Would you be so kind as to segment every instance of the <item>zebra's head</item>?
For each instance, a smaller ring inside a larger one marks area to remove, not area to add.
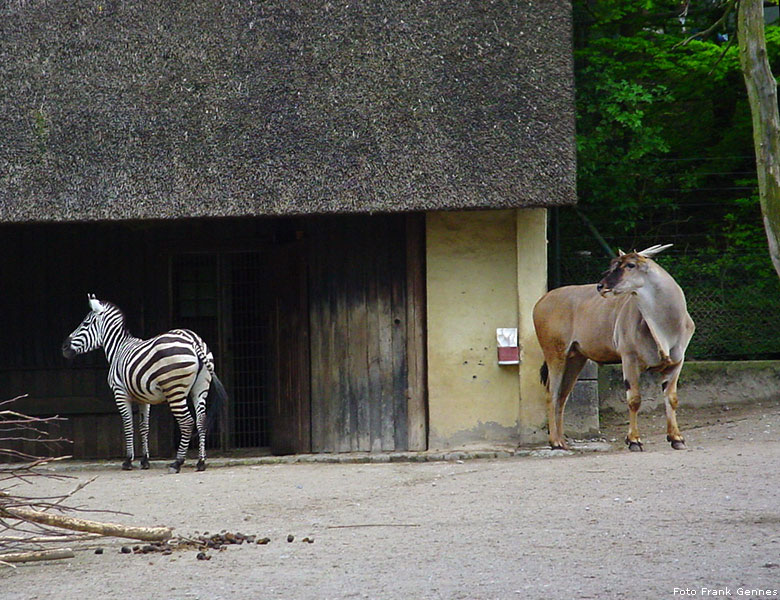
[[[98,300],[94,294],[88,294],[90,311],[81,323],[64,341],[62,347],[63,356],[68,359],[73,359],[76,355],[86,353],[99,348],[103,345],[103,334],[104,330],[103,323],[107,314],[111,312],[112,304]]]

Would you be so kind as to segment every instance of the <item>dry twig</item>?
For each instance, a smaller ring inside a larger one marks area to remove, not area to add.
[[[67,506],[63,503],[92,482],[95,478],[79,483],[72,491],[56,497],[35,497],[19,495],[20,484],[31,484],[37,477],[60,478],[69,477],[53,473],[41,473],[38,468],[68,457],[40,457],[9,447],[11,443],[20,441],[40,443],[44,445],[69,441],[62,438],[51,438],[47,429],[61,417],[33,417],[6,407],[24,396],[0,403],[0,458],[27,461],[23,463],[10,463],[0,464],[0,565],[13,566],[11,563],[69,558],[74,555],[70,548],[42,549],[44,544],[86,540],[104,536],[120,537],[152,542],[162,542],[171,539],[172,529],[168,527],[139,527],[87,520],[60,514],[64,511],[77,511],[74,507]],[[85,532],[76,535],[72,531]],[[12,531],[14,535],[3,535]]]

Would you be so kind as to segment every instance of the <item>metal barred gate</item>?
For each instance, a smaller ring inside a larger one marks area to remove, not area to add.
[[[172,260],[172,322],[174,326],[190,328],[200,333],[214,353],[218,374],[230,392],[229,404],[222,408],[217,428],[210,437],[209,444],[220,449],[265,447],[270,445],[268,371],[266,346],[269,324],[267,314],[267,267],[263,262],[264,252],[196,253],[177,255]]]

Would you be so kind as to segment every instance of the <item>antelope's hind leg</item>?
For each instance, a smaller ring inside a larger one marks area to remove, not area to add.
[[[557,363],[554,367],[548,363],[550,392],[548,408],[549,441],[552,449],[568,449],[564,434],[564,415],[565,405],[581,371],[587,361],[586,357],[574,349],[568,352],[564,361]]]

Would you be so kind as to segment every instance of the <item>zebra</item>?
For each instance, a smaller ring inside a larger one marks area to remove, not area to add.
[[[126,458],[122,465],[122,470],[132,470],[134,457],[132,402],[138,402],[140,409],[140,429],[142,449],[141,469],[149,469],[149,451],[148,442],[150,405],[167,402],[178,424],[181,436],[175,460],[169,466],[169,472],[178,473],[185,460],[194,424],[186,401],[189,395],[195,408],[199,447],[198,471],[205,471],[206,400],[213,401],[212,409],[228,398],[226,392],[214,369],[213,356],[202,339],[195,332],[185,329],[176,329],[146,340],[133,337],[125,326],[125,315],[119,307],[110,302],[98,300],[94,294],[88,294],[90,311],[81,323],[63,342],[62,353],[67,360],[102,347],[109,363],[108,382],[122,418],[126,447]]]

